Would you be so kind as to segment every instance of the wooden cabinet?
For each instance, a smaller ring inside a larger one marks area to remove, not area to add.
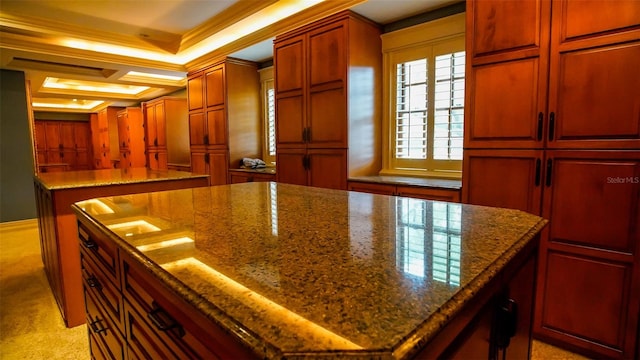
[[[274,43],[274,51],[277,159],[277,177],[279,182],[343,189],[347,189],[347,177],[351,175],[370,175],[380,169],[380,144],[378,138],[380,129],[379,96],[381,60],[380,45],[380,29],[374,24],[350,12],[346,11],[286,34],[277,37]]]
[[[140,264],[92,225],[81,219],[78,229],[85,311],[90,344],[91,358],[102,359],[136,359],[149,358],[153,359],[168,358],[193,359],[197,358],[208,359],[252,359],[256,356],[192,306],[168,290]]]
[[[540,336],[586,349],[596,356],[611,358],[632,358],[638,346],[637,339],[640,309],[640,226],[640,151],[588,151],[551,150],[546,152],[546,168],[542,215],[550,221],[545,233],[541,251],[536,308],[535,328]]]
[[[142,108],[145,126],[145,134],[147,166],[153,169],[168,169],[168,163],[188,166],[190,163],[189,132],[187,102],[187,98],[162,97],[142,104]]]
[[[640,280],[640,234],[638,230],[640,194],[640,98],[636,95],[640,82],[640,68],[636,64],[640,56],[640,3],[633,1],[610,2],[604,1],[531,1],[515,3],[500,1],[470,1],[467,7],[467,77],[464,166],[463,177],[463,200],[468,203],[515,208],[543,215],[551,224],[542,236],[534,329],[536,336],[594,357],[631,358],[637,355],[640,300]]]
[[[35,146],[38,164],[38,171],[43,172],[61,170],[86,170],[91,168],[90,155],[90,124],[84,121],[35,120],[34,124],[35,138]]]
[[[261,149],[260,94],[259,77],[255,63],[229,58],[224,61],[199,71],[190,73],[188,77],[189,134],[192,172],[209,174],[211,185],[228,184],[228,167],[236,168],[243,157],[259,158]]]
[[[120,168],[142,167],[146,167],[144,132],[142,113],[140,108],[129,107],[117,112],[118,133],[120,160]]]
[[[349,181],[348,188],[351,191],[356,191],[376,194],[409,197],[429,200],[453,202],[460,202],[460,190],[429,187],[420,186],[400,185],[385,183],[374,183],[358,181]]]
[[[125,108],[119,107],[108,107],[91,116],[91,130],[92,136],[91,140],[93,148],[93,169],[107,169],[112,168],[112,161],[120,158],[117,113]]]

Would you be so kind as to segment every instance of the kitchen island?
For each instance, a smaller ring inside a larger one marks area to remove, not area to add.
[[[530,352],[534,280],[539,232],[547,223],[545,219],[521,211],[267,182],[258,182],[94,199],[113,211],[99,211],[83,202],[73,207],[79,221],[79,234],[90,345],[94,356],[165,358],[369,358],[394,359],[454,357],[465,358],[527,358]]]
[[[207,176],[175,171],[156,171],[143,168],[130,168],[128,169],[113,169],[55,172],[41,173],[34,176],[34,183],[40,234],[42,258],[46,275],[66,326],[71,327],[84,324],[85,318],[83,307],[84,301],[82,290],[76,219],[71,209],[71,205],[79,201],[102,196],[113,196],[134,193],[177,189],[208,185]]]

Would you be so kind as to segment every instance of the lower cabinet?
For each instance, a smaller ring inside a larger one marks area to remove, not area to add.
[[[98,359],[252,359],[256,356],[195,308],[170,291],[134,259],[91,225],[81,221],[78,225],[79,233],[85,307],[91,358]]]
[[[386,183],[373,183],[357,181],[349,181],[348,190],[362,192],[385,195],[391,195],[423,199],[428,200],[454,202],[460,202],[460,190],[439,188],[433,188],[420,186],[398,185]]]
[[[191,172],[198,174],[209,174],[209,185],[224,185],[228,183],[227,179],[228,175],[229,158],[226,150],[208,150],[199,151],[192,149],[191,158]]]
[[[347,189],[347,149],[280,149],[277,153],[277,158],[276,162],[277,170],[277,181],[285,183],[343,190]]]

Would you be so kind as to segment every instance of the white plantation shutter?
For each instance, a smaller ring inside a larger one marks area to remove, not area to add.
[[[267,127],[268,135],[267,133],[268,141],[268,152],[270,156],[276,156],[276,143],[275,120],[275,92],[273,87],[273,83],[271,81],[270,86],[267,90],[267,96],[266,94],[267,102]]]
[[[442,55],[435,57],[435,95],[434,136],[433,145],[434,160],[462,160],[463,134],[464,100],[465,58],[465,51]]]
[[[425,159],[427,155],[427,124],[428,88],[427,59],[421,59],[419,60],[403,63],[397,65],[397,96],[396,129],[396,155],[398,158],[421,159]]]

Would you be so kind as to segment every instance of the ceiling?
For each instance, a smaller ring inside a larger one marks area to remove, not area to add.
[[[184,89],[188,71],[200,68],[227,55],[258,62],[269,61],[272,57],[272,41],[276,35],[348,8],[382,25],[452,4],[461,0],[1,0],[0,5],[0,69],[24,71],[30,83],[33,111],[95,112],[107,106],[130,106]]]

